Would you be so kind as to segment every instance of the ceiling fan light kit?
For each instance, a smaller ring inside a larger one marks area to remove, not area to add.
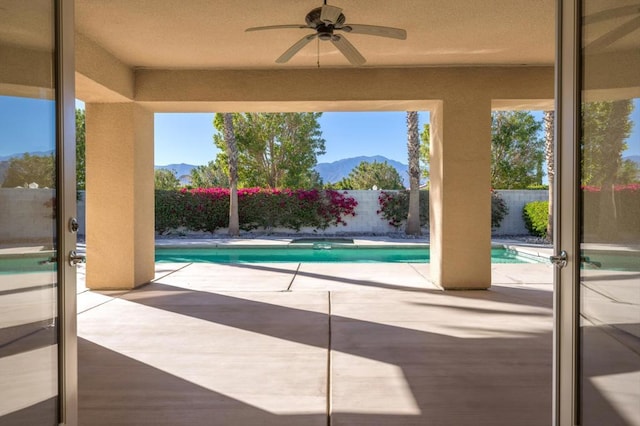
[[[339,32],[377,36],[402,40],[406,40],[406,33],[404,29],[383,26],[359,24],[346,24],[346,18],[339,7],[327,5],[325,0],[322,7],[315,8],[308,13],[305,18],[306,25],[292,24],[252,27],[245,30],[247,32],[276,29],[310,29],[316,32],[309,34],[300,39],[276,59],[276,63],[286,63],[303,48],[314,39],[331,42],[345,57],[353,65],[362,65],[367,61],[358,50],[347,39],[343,34],[335,33]]]

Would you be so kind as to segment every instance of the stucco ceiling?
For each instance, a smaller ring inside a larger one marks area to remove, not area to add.
[[[245,33],[247,27],[281,24],[304,24],[304,17],[312,9],[321,5],[321,0],[264,0],[256,1],[220,0],[76,0],[76,25],[78,31],[103,47],[127,65],[140,68],[217,69],[314,68],[319,58],[320,67],[346,67],[350,65],[331,43],[314,41],[308,45],[287,64],[280,65],[273,62],[292,44],[311,31],[298,29],[275,30]],[[549,65],[554,63],[555,1],[547,0],[330,0],[329,4],[342,8],[348,23],[370,24],[405,28],[408,34],[405,41],[355,34],[347,36],[367,59],[366,67],[400,67],[452,65]]]

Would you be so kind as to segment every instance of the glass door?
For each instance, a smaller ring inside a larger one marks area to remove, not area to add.
[[[53,425],[74,423],[73,404],[74,390],[73,375],[75,356],[69,349],[74,342],[73,313],[75,300],[70,300],[71,287],[75,287],[75,278],[65,263],[67,247],[75,245],[74,237],[63,231],[64,217],[75,209],[74,172],[68,153],[73,153],[73,128],[69,133],[69,93],[73,94],[73,83],[68,81],[68,65],[62,57],[69,30],[63,36],[62,23],[67,19],[72,2],[45,0],[22,1],[0,0],[0,395],[0,425]]]
[[[640,426],[640,4],[636,1],[601,1],[583,0],[581,7],[581,118],[579,127],[580,143],[580,245],[581,265],[579,277],[579,417],[583,426],[609,425]]]
[[[640,426],[640,161],[640,29],[640,5],[637,1],[611,0],[566,0],[558,3],[558,31],[557,92],[558,129],[557,164],[559,172],[556,217],[556,259],[554,389],[554,425],[603,425]]]

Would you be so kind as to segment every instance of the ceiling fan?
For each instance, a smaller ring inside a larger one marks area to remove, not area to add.
[[[346,24],[346,18],[339,7],[327,5],[327,0],[324,0],[324,6],[312,9],[305,17],[306,25],[292,24],[254,27],[244,30],[247,32],[264,30],[297,28],[314,30],[316,32],[307,35],[295,43],[279,57],[276,59],[276,63],[286,63],[306,45],[316,38],[323,41],[330,41],[346,58],[353,65],[362,65],[367,61],[360,53],[346,38],[341,32],[377,36],[403,40],[406,39],[406,31],[402,29],[383,26],[358,24]]]

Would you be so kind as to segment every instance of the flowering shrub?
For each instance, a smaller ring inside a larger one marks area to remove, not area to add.
[[[216,229],[227,227],[229,218],[229,191],[221,188],[196,188],[188,190],[186,189],[179,190],[184,197],[182,205],[184,214],[184,219],[183,226],[190,230],[197,231],[204,231],[213,233]]]
[[[500,224],[504,218],[507,214],[509,209],[501,195],[493,189],[491,189],[491,225],[492,229],[499,228]]]
[[[283,227],[298,231],[303,227],[312,227],[318,229],[325,229],[330,226],[345,225],[344,217],[355,216],[356,199],[334,190],[306,190],[246,188],[238,190],[238,209],[240,228],[244,230],[250,230],[258,228],[269,229],[275,227]],[[194,231],[214,232],[218,229],[227,227],[229,217],[229,188],[196,188],[177,191],[156,191],[156,217],[155,228],[157,232],[162,233],[181,227]]]
[[[409,205],[409,191],[403,189],[402,191],[392,192],[381,191],[378,201],[381,208],[375,212],[382,216],[388,223],[398,229],[407,220]],[[419,194],[420,223],[421,227],[427,226],[429,222],[429,191],[423,189]]]
[[[409,202],[409,191],[405,191],[389,192],[381,191],[378,200],[380,208],[376,213],[380,215],[391,225],[397,228],[401,226],[406,220],[408,214]],[[491,217],[491,224],[492,228],[497,228],[508,212],[508,207],[500,194],[492,190],[491,195],[492,212]],[[420,222],[421,226],[427,226],[429,223],[429,191],[421,190],[419,199],[420,205]]]

